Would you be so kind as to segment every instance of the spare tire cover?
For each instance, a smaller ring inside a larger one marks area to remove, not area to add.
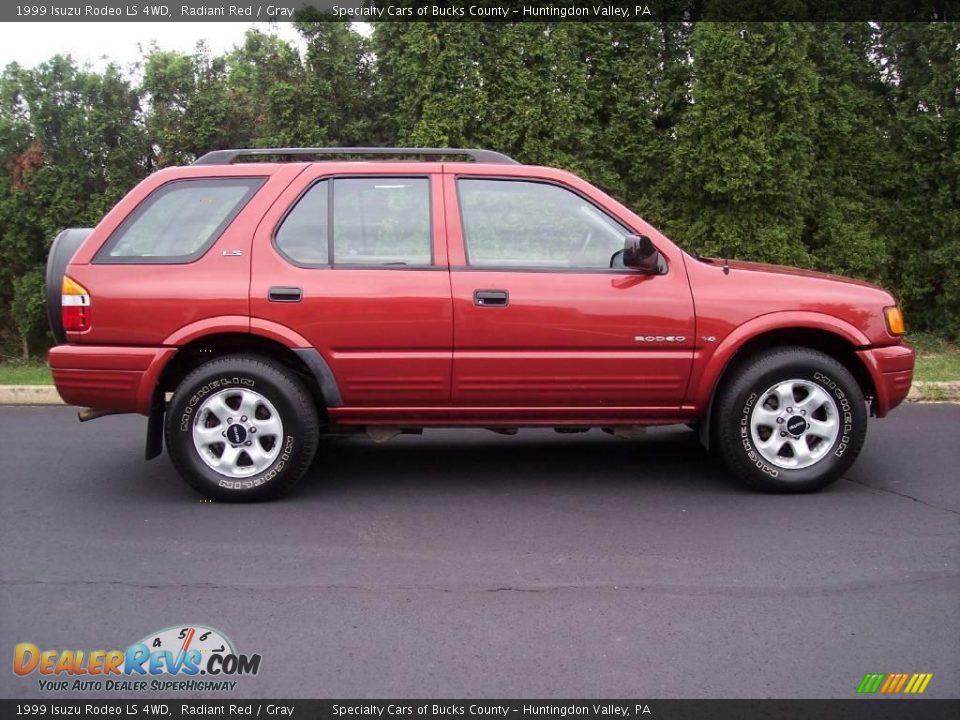
[[[62,278],[68,264],[79,247],[92,231],[92,228],[71,228],[61,231],[51,245],[48,257],[46,271],[46,302],[48,321],[56,343],[61,345],[66,339],[62,322],[61,307],[62,298],[61,289]]]

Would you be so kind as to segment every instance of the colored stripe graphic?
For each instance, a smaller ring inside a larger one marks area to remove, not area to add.
[[[857,689],[857,693],[875,693],[879,688],[886,675],[879,673],[867,673],[864,677]]]
[[[899,679],[900,675],[899,673],[893,673],[888,675],[879,692],[885,694],[891,692],[896,683]]]
[[[933,677],[933,673],[894,673],[890,674],[876,673],[866,673],[857,688],[856,692],[868,694],[879,692],[883,694],[923,694]]]
[[[900,693],[910,674],[904,673],[894,673],[889,675],[880,692],[882,693],[891,694]]]
[[[903,692],[905,693],[916,694],[920,694],[924,692],[927,686],[933,677],[933,673],[914,673]]]

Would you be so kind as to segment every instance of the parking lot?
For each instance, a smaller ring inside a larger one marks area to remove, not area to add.
[[[149,463],[142,461],[145,417],[116,415],[80,426],[71,408],[0,407],[1,494],[0,632],[7,670],[0,674],[0,696],[38,697],[36,674],[24,680],[8,670],[14,644],[29,641],[43,648],[120,649],[163,627],[196,622],[222,630],[241,652],[262,654],[261,672],[239,680],[238,697],[852,697],[865,672],[934,672],[926,697],[960,695],[960,471],[960,405],[908,405],[871,425],[863,454],[846,479],[815,496],[770,496],[750,493],[728,477],[687,428],[655,429],[639,440],[620,440],[597,431],[571,436],[536,429],[508,438],[484,431],[434,430],[379,445],[361,438],[325,439],[315,468],[291,497],[274,504],[240,506],[202,502],[175,474],[165,455]]]

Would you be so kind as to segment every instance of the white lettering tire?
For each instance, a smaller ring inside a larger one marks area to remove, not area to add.
[[[755,489],[768,492],[796,493],[817,491],[838,479],[851,465],[861,450],[865,438],[868,414],[862,390],[850,371],[838,361],[821,352],[799,346],[764,351],[733,367],[724,381],[714,406],[712,444],[733,473]]]
[[[290,490],[308,470],[317,448],[319,423],[316,405],[309,392],[293,372],[274,362],[259,357],[232,355],[208,362],[188,374],[178,386],[166,411],[165,440],[173,465],[189,485],[202,494],[218,501],[244,502],[274,499]]]

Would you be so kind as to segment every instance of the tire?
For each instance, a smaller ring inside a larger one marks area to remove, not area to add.
[[[820,490],[836,480],[851,466],[862,448],[866,433],[867,413],[864,395],[854,377],[842,364],[822,352],[800,347],[786,347],[761,352],[732,369],[717,398],[713,425],[715,445],[728,468],[750,486],[761,491],[779,493],[802,493]]]
[[[311,395],[298,378],[282,366],[260,357],[233,355],[208,362],[189,373],[177,387],[166,413],[165,438],[172,462],[183,479],[198,492],[217,501],[246,502],[274,499],[289,491],[302,477],[309,467],[317,449],[319,424],[317,408]]]

